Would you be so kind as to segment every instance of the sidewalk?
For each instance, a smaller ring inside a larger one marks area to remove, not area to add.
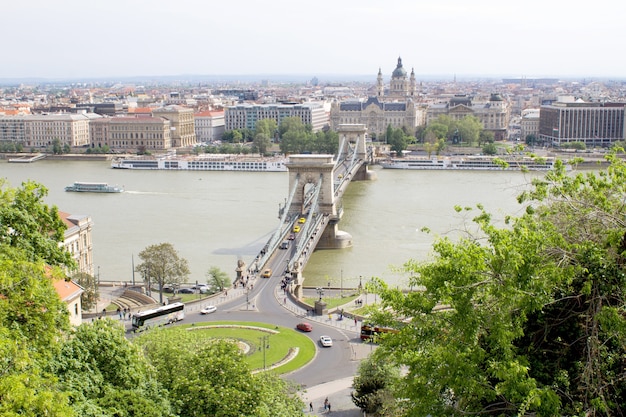
[[[362,412],[353,403],[351,397],[353,377],[348,377],[311,387],[304,391],[299,393],[299,395],[305,404],[305,414],[313,416],[332,415],[337,417],[358,417],[362,416]],[[324,410],[324,402],[326,398],[331,406],[331,411]],[[313,410],[311,413],[309,404],[313,404]]]

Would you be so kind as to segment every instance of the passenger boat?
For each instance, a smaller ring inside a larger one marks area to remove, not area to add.
[[[553,169],[556,159],[548,157],[544,158],[520,157],[471,156],[455,156],[457,157],[434,158],[407,158],[391,159],[381,163],[382,167],[386,169],[403,169],[426,170],[498,170],[502,171],[507,170],[514,170],[545,171]]]
[[[81,192],[104,193],[119,193],[124,191],[122,187],[108,185],[107,183],[91,182],[75,182],[74,184],[65,187],[65,191],[76,192]]]
[[[168,156],[144,158],[124,158],[118,159],[112,162],[111,167],[117,169],[154,170],[185,170],[208,171],[247,171],[270,172],[285,172],[288,170],[286,165],[287,159],[278,157],[274,158],[264,158],[244,157],[237,155],[220,155],[206,154],[208,155],[191,156],[187,157],[175,156]]]

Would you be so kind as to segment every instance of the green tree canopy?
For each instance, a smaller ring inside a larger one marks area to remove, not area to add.
[[[24,182],[19,189],[9,187],[6,179],[0,178],[0,243],[20,249],[33,261],[41,259],[50,265],[59,265],[71,268],[76,266],[70,255],[60,244],[64,239],[65,225],[59,216],[57,207],[44,204],[43,200],[49,191],[43,185],[30,181]]]
[[[623,416],[626,393],[626,276],[623,269],[626,237],[625,211],[623,201],[626,190],[626,165],[613,155],[607,171],[568,175],[560,162],[556,170],[533,180],[532,187],[518,198],[527,206],[526,213],[517,218],[508,217],[505,227],[496,227],[483,207],[473,220],[479,229],[455,242],[448,238],[441,238],[434,244],[435,260],[423,262],[410,261],[405,264],[411,287],[424,289],[404,294],[395,288],[380,291],[384,310],[375,318],[382,323],[401,323],[399,333],[384,339],[380,349],[408,370],[395,396],[406,400],[407,415],[447,415]]]
[[[384,355],[377,354],[377,350],[359,365],[358,374],[355,376],[353,384],[354,390],[351,394],[354,404],[363,411],[364,415],[387,416],[395,416],[399,415],[399,404],[394,397],[394,386],[400,381],[400,371],[397,365],[394,364]]]
[[[142,262],[135,267],[136,271],[140,273],[144,280],[149,286],[153,283],[158,285],[159,291],[159,301],[163,303],[163,287],[167,284],[176,285],[184,282],[190,273],[187,260],[180,257],[174,247],[171,243],[161,243],[149,246],[139,253],[139,257]]]
[[[167,393],[158,382],[155,370],[147,361],[139,347],[127,339],[124,334],[124,328],[116,321],[107,319],[85,323],[78,327],[75,332],[64,344],[57,357],[51,363],[52,370],[59,379],[61,387],[70,395],[72,407],[79,416],[131,416],[148,415],[157,417],[172,415]]]
[[[232,281],[228,274],[220,269],[219,267],[213,266],[208,270],[206,274],[208,282],[214,291],[222,291],[226,288],[231,287]]]
[[[150,361],[157,369],[159,377],[167,390],[179,416],[186,417],[218,416],[222,417],[257,416],[266,417],[279,416],[283,417],[302,416],[303,403],[294,396],[287,393],[287,385],[273,376],[252,375],[242,356],[240,349],[234,343],[224,340],[214,340],[209,343],[197,334],[202,330],[191,331],[175,329],[157,329],[140,336],[138,340]]]

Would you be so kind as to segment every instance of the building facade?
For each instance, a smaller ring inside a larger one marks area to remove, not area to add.
[[[142,149],[155,151],[166,150],[172,148],[171,131],[172,133],[170,121],[160,117],[113,117],[94,120],[90,123],[91,139],[91,146],[94,148],[101,148],[107,145],[111,150],[120,151],[128,151],[135,152]]]
[[[236,129],[255,129],[257,121],[265,119],[275,120],[278,126],[286,117],[297,117],[305,124],[311,125],[314,132],[321,130],[328,125],[328,115],[322,103],[289,104],[261,105],[242,104],[225,108],[225,129],[228,131]]]
[[[410,132],[415,132],[416,127],[425,124],[426,109],[416,101],[416,83],[414,69],[408,77],[401,60],[399,56],[396,67],[392,73],[388,87],[385,86],[381,69],[379,69],[376,81],[376,97],[370,97],[366,100],[354,100],[331,103],[330,120],[331,129],[336,130],[340,124],[361,124],[365,125],[369,135],[373,137],[379,137],[386,132],[387,127],[391,125],[394,128],[404,128]]]
[[[524,142],[528,136],[532,134],[535,138],[539,138],[539,133],[540,109],[527,109],[522,111],[520,123],[521,139]]]
[[[540,109],[539,134],[539,140],[554,146],[560,146],[569,142],[583,142],[588,147],[608,147],[616,141],[623,141],[625,137],[624,127],[624,103],[590,103],[579,100],[575,100],[568,98],[561,98],[557,101],[548,105],[542,105]]]
[[[0,116],[0,141],[20,143],[26,148],[45,148],[53,145],[57,139],[60,145],[67,145],[71,147],[79,147],[88,146],[90,142],[89,124],[91,120],[100,117],[93,114],[38,114],[34,115]]]
[[[225,130],[225,122],[224,111],[205,111],[203,112],[195,113],[194,118],[196,138],[198,142],[205,143],[213,142],[221,139]]]
[[[62,245],[71,255],[77,265],[77,270],[71,272],[82,272],[94,276],[92,239],[91,235],[93,223],[90,217],[85,215],[73,215],[63,212],[59,212],[59,215],[67,227]]]
[[[154,109],[152,113],[153,117],[161,117],[170,121],[171,125],[171,146],[176,148],[181,147],[187,147],[195,145],[197,141],[195,130],[194,115],[193,109],[175,105],[171,105],[160,108]]]
[[[474,101],[470,96],[464,95],[456,95],[444,103],[431,104],[428,108],[427,113],[427,123],[431,123],[441,115],[446,115],[455,120],[459,120],[467,116],[474,116],[480,121],[486,131],[493,132],[495,140],[506,140],[510,117],[510,107],[507,102],[498,94],[491,94],[487,101]]]
[[[331,105],[330,120],[331,129],[337,130],[338,126],[344,124],[361,124],[365,125],[369,135],[377,137],[384,133],[389,125],[395,128],[406,128],[412,133],[423,118],[424,110],[420,107],[416,106],[414,102],[410,100],[402,102],[387,102],[381,101],[376,97],[371,97],[366,101],[351,101],[341,103],[335,102]]]

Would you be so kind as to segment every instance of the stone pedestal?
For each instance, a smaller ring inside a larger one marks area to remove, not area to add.
[[[323,315],[327,314],[327,310],[326,308],[327,304],[324,301],[318,300],[316,301],[315,302],[315,314],[318,315]]]

